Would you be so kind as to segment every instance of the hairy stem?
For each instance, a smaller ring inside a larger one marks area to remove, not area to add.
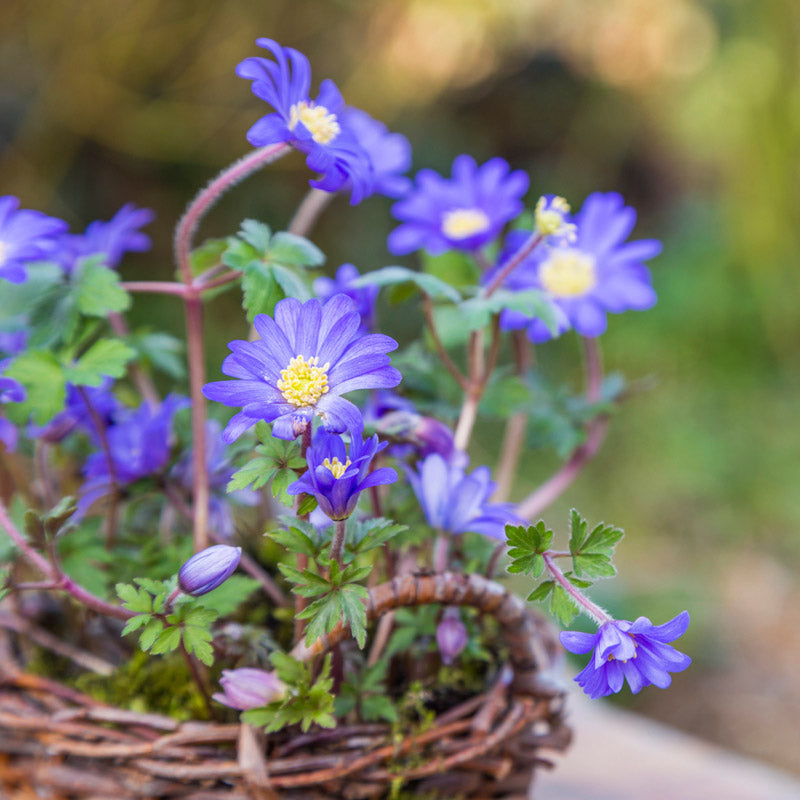
[[[614,619],[601,608],[590,600],[581,592],[567,579],[562,571],[556,566],[551,553],[547,551],[542,554],[546,567],[556,582],[566,591],[568,595],[574,599],[581,609],[599,625],[601,625]]]
[[[433,311],[433,306],[430,297],[424,293],[422,295],[422,307],[424,316],[436,350],[442,362],[457,382],[461,388],[466,390],[468,385],[468,380],[461,372],[458,367],[448,354],[440,338],[435,322]]]
[[[335,193],[324,191],[313,187],[305,196],[296,211],[288,227],[288,232],[301,236],[308,236],[319,217],[335,196]]]
[[[343,556],[346,534],[347,520],[334,520],[334,535],[332,541],[330,554],[331,560],[336,562],[340,568],[343,564]]]

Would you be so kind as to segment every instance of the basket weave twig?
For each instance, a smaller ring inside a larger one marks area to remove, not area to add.
[[[177,721],[162,715],[137,713],[106,706],[57,682],[25,673],[13,658],[8,638],[0,650],[0,787],[11,800],[137,800],[148,798],[207,800],[256,800],[346,798],[350,800],[386,797],[392,785],[402,784],[414,797],[479,798],[525,798],[534,769],[548,764],[546,754],[566,748],[570,734],[562,719],[563,693],[549,675],[559,649],[549,623],[529,611],[523,602],[500,585],[477,575],[445,574],[401,577],[371,590],[367,611],[372,621],[394,608],[435,603],[472,606],[497,619],[510,654],[511,679],[501,675],[490,689],[439,715],[429,727],[400,738],[385,724],[341,725],[334,730],[284,731],[266,737],[249,726]],[[339,628],[310,647],[298,646],[293,655],[304,659],[316,657],[346,637],[347,630]]]

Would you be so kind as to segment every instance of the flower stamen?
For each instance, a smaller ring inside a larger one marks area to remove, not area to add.
[[[474,208],[460,208],[447,211],[442,215],[442,231],[448,238],[459,240],[484,232],[490,227],[491,223],[490,219],[484,211]]]
[[[595,258],[590,254],[574,249],[555,249],[549,259],[542,264],[539,275],[543,288],[556,297],[576,297],[587,294],[597,283],[595,267]]]
[[[313,140],[319,144],[329,144],[341,131],[336,115],[332,113],[324,106],[316,105],[311,101],[300,101],[290,106],[290,118],[288,126],[292,132],[298,123],[302,123],[309,132]]]
[[[287,402],[297,407],[315,406],[321,396],[329,391],[327,374],[330,364],[328,363],[321,367],[317,366],[318,357],[310,357],[307,362],[301,354],[290,360],[289,365],[281,371],[281,378],[277,383],[277,387]]]
[[[323,459],[322,466],[328,469],[333,475],[335,479],[339,479],[351,465],[351,461],[348,457],[344,463],[340,462],[339,457],[334,457],[332,461],[328,458]]]

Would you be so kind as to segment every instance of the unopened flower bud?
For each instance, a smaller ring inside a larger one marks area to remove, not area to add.
[[[536,230],[543,236],[557,235],[566,237],[569,242],[575,240],[576,226],[571,222],[570,213],[570,206],[563,197],[552,195],[544,195],[538,201],[535,210],[535,218]]]
[[[454,449],[454,433],[448,426],[436,419],[429,417],[421,417],[413,433],[419,443],[420,455],[424,457],[432,453],[438,453],[448,460],[452,456]]]
[[[286,686],[274,673],[254,668],[241,668],[230,670],[223,670],[220,685],[224,691],[213,694],[213,699],[220,703],[229,707],[241,710],[247,710],[264,706],[283,697],[286,691]]]
[[[184,593],[194,596],[199,596],[207,593],[220,586],[235,570],[238,565],[241,555],[241,548],[227,545],[215,545],[201,551],[190,558],[180,569],[178,579],[180,588]]]
[[[467,645],[468,639],[467,629],[461,619],[459,609],[450,607],[445,610],[443,617],[436,630],[436,638],[442,662],[449,666],[457,658]]]

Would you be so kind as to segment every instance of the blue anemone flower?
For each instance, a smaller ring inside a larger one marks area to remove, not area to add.
[[[429,169],[422,170],[416,175],[417,186],[392,207],[392,214],[403,223],[388,236],[388,248],[394,255],[403,255],[423,248],[435,255],[453,249],[473,251],[493,240],[501,231],[505,224],[519,215],[523,209],[522,198],[528,189],[529,177],[522,171],[510,172],[510,165],[501,158],[494,158],[479,167],[474,159],[468,155],[459,155],[453,162],[452,177],[448,179]]]
[[[264,314],[255,316],[254,325],[261,339],[254,341],[235,341],[228,343],[232,353],[223,361],[222,372],[237,380],[210,382],[202,389],[207,398],[242,410],[231,419],[223,433],[223,440],[230,443],[260,420],[273,423],[272,433],[276,438],[293,439],[304,431],[316,414],[329,432],[363,431],[363,420],[357,407],[340,395],[360,389],[391,388],[400,383],[400,373],[390,365],[387,353],[397,348],[396,340],[381,334],[359,334],[360,318],[350,297],[338,293],[323,304],[315,298],[301,304],[296,298],[286,298],[275,305],[274,318]]]
[[[342,113],[343,124],[355,135],[358,142],[366,154],[372,169],[374,192],[393,198],[399,198],[411,188],[413,182],[404,174],[411,168],[412,158],[411,145],[406,137],[398,133],[390,132],[385,124],[375,119],[364,110],[347,106]]]
[[[358,287],[351,285],[361,276],[358,270],[353,264],[345,263],[338,268],[334,279],[324,276],[314,279],[312,289],[320,300],[326,300],[336,294],[341,293],[351,298],[361,318],[360,330],[365,333],[373,329],[375,321],[375,306],[380,289],[378,286],[370,286]]]
[[[105,435],[109,453],[102,450],[92,453],[86,461],[83,472],[87,480],[81,489],[78,510],[81,515],[97,500],[110,492],[114,485],[125,486],[143,478],[157,474],[166,466],[170,456],[172,441],[172,424],[175,412],[189,405],[188,399],[177,395],[169,395],[155,408],[144,402],[138,409],[126,409],[117,413],[112,424],[106,430]]]
[[[493,504],[488,501],[495,489],[495,483],[491,481],[489,467],[478,467],[468,476],[460,465],[447,460],[438,453],[431,453],[417,467],[418,471],[407,470],[407,476],[420,503],[429,525],[438,530],[452,533],[475,532],[500,540],[505,540],[505,524],[522,524],[521,520],[513,513],[511,504]]]
[[[370,465],[375,455],[387,446],[386,442],[380,443],[376,434],[364,441],[360,433],[352,434],[348,451],[341,437],[319,428],[315,435],[312,445],[306,452],[308,470],[286,489],[292,495],[306,493],[315,495],[321,509],[330,519],[341,520],[350,516],[355,509],[360,493],[370,487],[397,482],[397,474],[394,469],[383,467],[370,472]]]
[[[595,337],[605,332],[607,325],[606,312],[618,313],[628,310],[643,310],[653,306],[657,299],[645,261],[661,253],[661,242],[653,239],[626,241],[636,222],[636,211],[626,205],[620,194],[595,192],[588,197],[574,220],[575,230],[567,237],[553,237],[537,248],[506,278],[504,285],[513,290],[540,289],[548,296],[556,312],[559,335],[571,327],[583,336]],[[505,329],[525,328],[530,339],[538,344],[553,337],[541,320],[533,319],[518,311],[504,310],[501,315],[501,326]],[[529,234],[522,231],[514,231],[507,237],[506,246],[498,264],[498,270],[519,249]]]
[[[348,184],[351,190],[351,203],[356,204],[372,192],[372,170],[369,161],[354,132],[348,129],[341,116],[345,106],[340,92],[331,80],[323,80],[316,100],[310,98],[311,69],[307,58],[295,49],[281,46],[271,39],[259,38],[255,44],[270,51],[275,60],[262,57],[249,57],[236,67],[237,76],[253,81],[251,88],[255,95],[273,107],[276,111],[263,117],[252,126],[247,134],[248,142],[258,147],[284,142],[307,154],[306,163],[310,169],[321,174],[320,179],[310,181],[313,187],[332,192],[337,191]]]
[[[0,277],[12,283],[23,283],[27,278],[26,264],[33,261],[46,259],[52,251],[55,244],[55,238],[67,229],[67,223],[34,210],[19,209],[19,199],[11,195],[0,197]]]
[[[150,249],[152,243],[150,237],[139,229],[153,221],[155,214],[151,209],[138,207],[131,202],[120,208],[109,221],[97,220],[89,224],[83,234],[66,234],[60,238],[58,252],[55,256],[67,274],[71,274],[74,269],[82,258],[100,254],[104,255],[104,262],[108,267],[117,268],[126,252],[144,252]]]
[[[656,627],[647,617],[640,617],[632,623],[626,620],[609,620],[594,634],[566,630],[560,634],[561,643],[570,653],[581,654],[594,650],[590,663],[574,679],[592,699],[619,692],[626,679],[634,695],[649,684],[665,689],[671,682],[670,673],[685,670],[691,663],[691,658],[668,644],[683,635],[690,622],[688,611],[684,611],[666,623]]]

